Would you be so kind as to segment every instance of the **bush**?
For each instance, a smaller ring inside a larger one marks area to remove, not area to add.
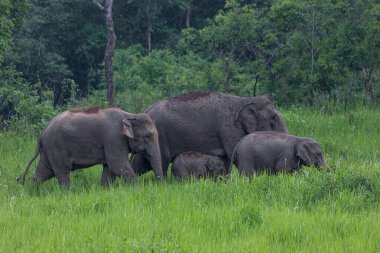
[[[222,87],[220,77],[219,68],[215,68],[215,64],[207,61],[192,53],[180,55],[170,50],[155,50],[149,55],[145,55],[145,49],[140,45],[135,45],[125,49],[116,50],[114,60],[115,80],[118,99],[118,106],[124,108],[128,111],[134,111],[139,112],[156,102],[164,98],[173,96],[194,90],[201,91],[221,91]]]
[[[0,129],[4,130],[4,129],[9,128],[15,130],[22,130],[26,127],[33,130],[40,130],[52,117],[58,113],[58,110],[54,109],[51,102],[52,96],[52,92],[49,90],[42,90],[39,83],[32,85],[22,78],[20,73],[19,73],[12,67],[8,67],[0,70]]]

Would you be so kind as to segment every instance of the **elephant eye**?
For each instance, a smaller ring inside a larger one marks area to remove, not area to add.
[[[152,140],[152,136],[153,135],[149,134],[145,136],[145,138],[147,141],[151,141]]]

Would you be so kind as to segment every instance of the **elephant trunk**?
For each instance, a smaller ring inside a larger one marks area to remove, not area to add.
[[[153,146],[153,147],[147,158],[155,174],[157,179],[162,180],[160,181],[164,180],[164,176],[162,166],[161,154],[159,145],[157,142],[157,144]]]
[[[329,170],[329,169],[326,165],[324,161],[322,162],[321,163],[317,165],[317,167],[322,169]]]
[[[280,123],[275,127],[275,131],[283,133],[288,134],[288,130],[282,117],[280,116],[278,116],[277,121],[278,122]]]

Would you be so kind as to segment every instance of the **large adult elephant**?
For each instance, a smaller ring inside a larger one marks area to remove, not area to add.
[[[166,99],[156,103],[145,111],[148,114],[155,120],[158,133],[161,153],[162,166],[164,175],[166,176],[169,163],[173,161],[176,156],[185,152],[192,151],[218,156],[224,159],[226,168],[228,167],[234,147],[243,136],[256,131],[272,130],[284,133],[289,133],[281,115],[275,108],[272,102],[266,96],[250,97],[240,97],[221,93],[193,92]],[[136,154],[132,162],[132,166],[139,175],[151,170],[149,163],[143,156]]]
[[[137,177],[129,161],[128,156],[129,152],[140,154],[148,160],[150,165],[153,167],[157,177],[163,179],[162,165],[157,132],[155,123],[148,114],[144,113],[136,114],[132,114],[116,108],[105,108],[93,107],[91,108],[82,108],[64,112],[52,119],[44,128],[41,133],[35,155],[28,164],[24,173],[18,182],[23,183],[27,172],[34,159],[40,154],[40,159],[35,172],[34,181],[40,183],[45,181],[55,176],[58,180],[59,184],[67,187],[71,184],[69,175],[72,170],[89,167],[98,164],[103,164],[103,172],[101,182],[104,187],[111,182],[118,176],[127,180],[134,179]]]

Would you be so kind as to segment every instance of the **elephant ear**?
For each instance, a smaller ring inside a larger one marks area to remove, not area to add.
[[[309,150],[308,144],[306,142],[302,141],[297,145],[296,152],[296,156],[299,157],[302,162],[307,165],[310,165],[310,161]]]
[[[123,122],[123,133],[130,138],[135,139],[134,133],[131,120],[129,119],[124,119]]]
[[[237,128],[244,129],[247,133],[251,133],[259,130],[259,116],[256,111],[256,107],[255,103],[250,103],[244,105],[240,107],[235,115],[234,123]]]

